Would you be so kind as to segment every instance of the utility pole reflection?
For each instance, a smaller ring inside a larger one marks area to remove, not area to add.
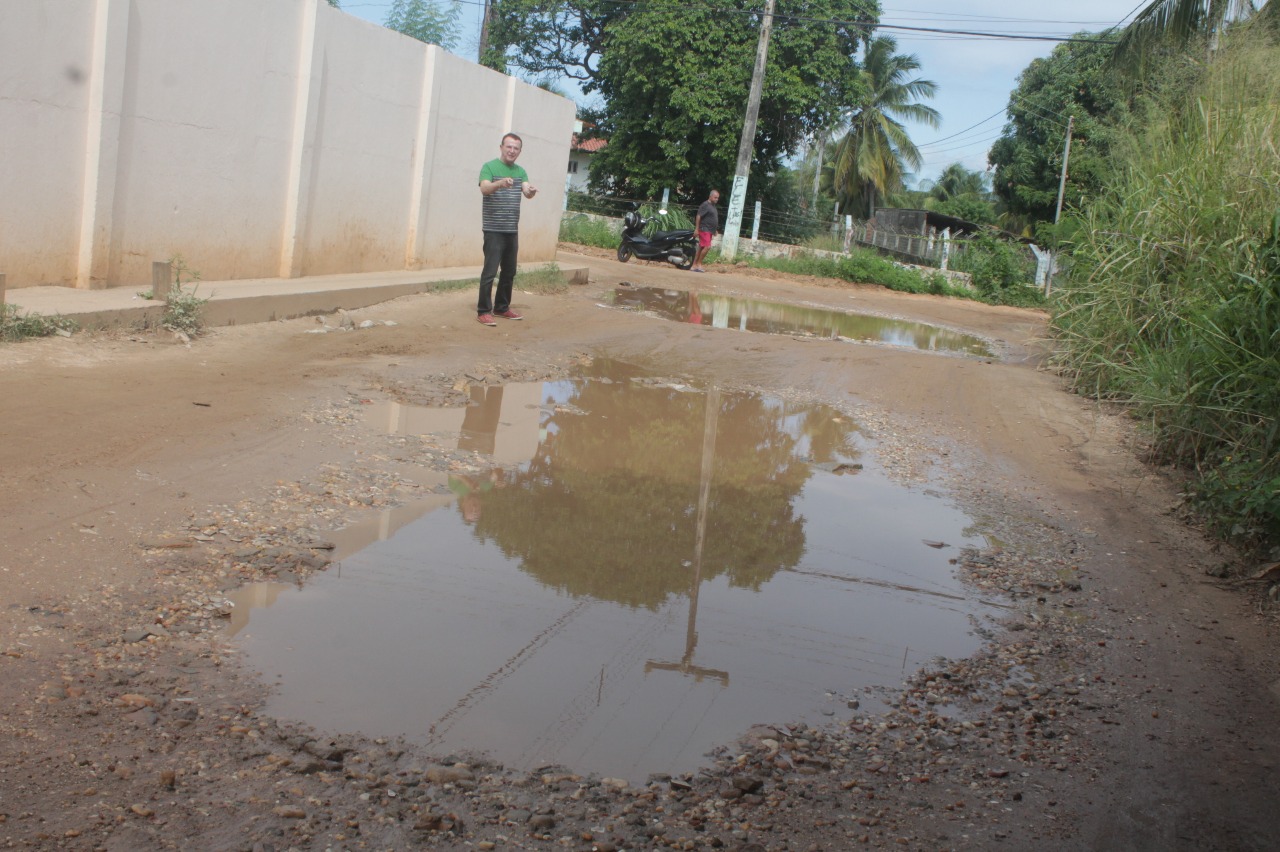
[[[646,661],[645,673],[655,670],[676,671],[686,675],[693,675],[699,683],[706,677],[718,679],[724,687],[730,682],[728,672],[692,665],[697,642],[696,621],[711,480],[713,467],[720,394],[718,387],[708,389],[704,427],[704,439],[702,448],[695,546],[693,565],[694,569],[689,598],[689,611],[684,655],[679,662]]]

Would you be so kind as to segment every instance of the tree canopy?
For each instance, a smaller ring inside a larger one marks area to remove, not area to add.
[[[596,134],[609,139],[609,145],[593,158],[592,179],[596,187],[629,197],[651,196],[670,186],[681,200],[692,201],[713,187],[726,188],[733,176],[760,24],[759,4],[742,0],[686,3],[662,0],[632,5],[593,0],[571,0],[550,4],[528,0],[511,0],[500,5],[486,61],[536,75],[559,71],[579,81],[585,93],[599,95],[603,105],[591,114]],[[780,0],[776,8],[751,169],[754,176],[776,171],[807,135],[828,124],[842,106],[854,102],[862,89],[856,58],[859,43],[876,19],[861,0]]]
[[[431,0],[394,0],[383,24],[388,28],[428,44],[435,44],[448,49],[455,47],[459,36],[459,23],[460,7],[457,2],[448,2],[443,5]]]
[[[815,471],[808,458],[820,462],[853,458],[853,423],[821,408],[795,412],[764,396],[728,393],[718,396],[633,383],[589,381],[577,383],[544,424],[547,436],[526,468],[514,473],[509,482],[486,493],[475,523],[476,538],[493,542],[541,582],[573,596],[589,596],[633,607],[656,608],[673,596],[689,594],[698,530],[700,488],[704,470],[710,471],[701,566],[702,581],[724,576],[733,587],[758,588],[781,570],[797,565],[805,549],[805,518],[796,511],[796,499]],[[705,457],[709,406],[714,440],[713,460]],[[602,361],[588,369],[617,378],[617,369]]]
[[[1127,99],[1115,75],[1107,67],[1112,48],[1102,34],[1079,33],[1076,40],[1056,46],[1049,57],[1033,60],[1021,74],[1007,106],[1008,122],[989,154],[989,162],[995,169],[994,190],[1014,217],[1027,222],[1050,221],[1054,218],[1068,118],[1075,117],[1065,203],[1076,206],[1084,196],[1097,196],[1104,184],[1115,125],[1122,122],[1128,111]]]
[[[995,197],[990,188],[990,179],[987,173],[969,169],[959,161],[946,166],[936,181],[928,182],[927,190],[902,194],[906,196],[917,196],[913,203],[908,203],[904,206],[917,206],[979,224],[995,225],[997,221]],[[899,198],[892,198],[892,203],[901,204]]]

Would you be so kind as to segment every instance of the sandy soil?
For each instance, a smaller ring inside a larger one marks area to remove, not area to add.
[[[732,270],[697,275],[635,262],[625,265],[591,252],[591,283],[557,295],[517,294],[528,321],[486,329],[474,323],[470,290],[410,297],[353,314],[396,325],[316,335],[317,318],[215,330],[187,345],[149,334],[81,335],[0,346],[0,843],[17,849],[192,849],[837,849],[861,848],[1262,849],[1277,845],[1280,676],[1273,653],[1277,622],[1265,585],[1218,578],[1249,571],[1182,522],[1175,483],[1142,465],[1131,424],[1070,395],[1039,364],[1045,322],[1037,312]],[[973,659],[944,662],[906,682],[889,711],[823,730],[767,718],[698,773],[633,787],[560,768],[515,774],[474,755],[425,754],[401,742],[307,730],[262,713],[264,687],[238,662],[222,628],[227,590],[265,576],[304,578],[327,564],[327,534],[376,508],[411,498],[432,463],[406,446],[380,447],[351,427],[355,408],[370,398],[463,404],[467,383],[562,377],[583,358],[612,355],[670,374],[822,401],[853,412],[871,428],[896,476],[940,482],[1001,544],[957,560],[966,580],[1011,598],[1010,617]],[[603,295],[622,282],[750,296],[926,321],[992,338],[1002,355],[985,361],[779,336],[731,334],[599,308]]]

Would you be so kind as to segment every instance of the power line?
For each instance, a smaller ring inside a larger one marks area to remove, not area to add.
[[[1011,99],[1015,99],[1022,103],[1022,109],[1038,117],[1057,125],[1065,131],[1067,124],[1059,120],[1060,113],[1056,116],[1051,116],[1041,111],[1038,107],[1032,106],[1030,101],[1017,93],[1015,89],[1010,95]]]
[[[875,29],[885,29],[911,32],[952,34],[987,39],[1039,41],[1066,43],[1113,44],[1117,42],[1088,38],[1067,37],[1048,35],[1038,35],[955,30],[938,28],[916,27],[900,25],[887,25],[882,23],[877,25]]]
[[[932,146],[944,141],[951,140],[968,132],[1005,113],[1006,110],[1003,108],[995,113],[969,127],[948,136],[943,137],[918,145],[917,148],[922,148]]]
[[[1120,28],[1123,23],[1142,7],[1149,4],[1149,0],[1140,0],[1137,6],[1136,6],[1125,15],[1111,28],[1116,29]]]
[[[773,18],[775,25],[789,23],[824,24],[862,29],[895,31],[960,36],[976,39],[987,39],[1025,41],[1111,43],[1054,34],[1008,33],[890,24],[880,21],[874,24],[853,20],[774,13]],[[654,9],[756,17],[762,15],[761,11],[723,7],[677,4],[660,4],[638,0],[602,0],[613,5],[643,10]],[[459,5],[484,6],[483,0],[452,0]],[[384,5],[376,3],[352,3],[348,8],[378,7]]]

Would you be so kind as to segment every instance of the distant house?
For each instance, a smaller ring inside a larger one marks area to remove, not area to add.
[[[947,230],[952,238],[977,233],[985,229],[982,225],[930,210],[895,208],[876,208],[874,218],[875,224],[878,228],[892,233],[928,236]]]
[[[584,140],[580,138],[585,127],[582,121],[575,121],[574,130],[571,141],[570,156],[568,164],[568,173],[567,186],[570,191],[586,192],[590,170],[590,162],[593,155],[608,145],[608,140],[596,138]]]

